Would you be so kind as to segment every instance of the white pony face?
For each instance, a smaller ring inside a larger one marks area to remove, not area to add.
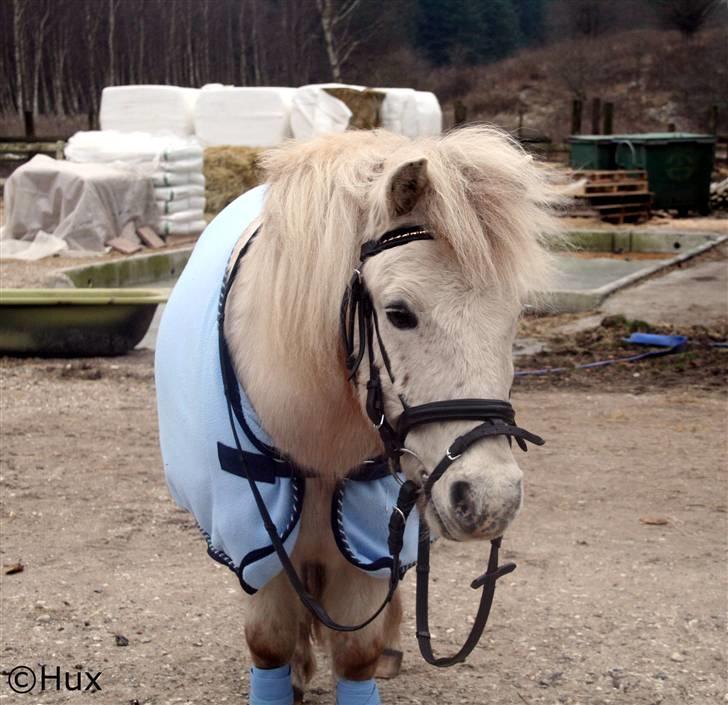
[[[435,240],[414,242],[384,252],[366,262],[363,274],[377,313],[382,341],[391,362],[394,383],[390,380],[379,357],[387,416],[393,424],[402,411],[401,397],[410,407],[436,401],[470,398],[508,400],[513,377],[512,346],[521,305],[518,295],[494,283],[475,285],[465,272],[448,241],[434,233]],[[519,511],[522,501],[522,474],[505,436],[495,436],[476,443],[457,459],[434,485],[425,513],[430,528],[448,538],[459,540],[480,538],[491,539],[501,535]],[[481,423],[477,421],[450,421],[416,426],[408,435],[401,465],[409,478],[421,484],[445,454],[455,439]],[[387,196],[393,227],[407,223],[430,227],[424,213],[418,213],[417,204],[427,187],[425,159],[401,165],[389,181]]]
[[[387,417],[394,421],[402,411],[399,395],[411,406],[436,401],[467,398],[508,399],[513,373],[511,350],[520,308],[519,302],[507,299],[494,290],[476,291],[468,284],[448,246],[440,241],[420,241],[387,251],[366,262],[365,279],[377,312],[383,344],[389,356],[395,381],[392,385],[383,367],[381,374],[385,392]],[[493,538],[501,535],[521,507],[522,475],[505,437],[500,436],[479,441],[457,460],[434,485],[431,500],[426,509],[428,524],[447,538],[462,540],[472,538]],[[419,483],[431,472],[455,439],[482,422],[454,421],[416,426],[407,437],[406,446],[412,453],[404,453],[401,464],[409,478]]]

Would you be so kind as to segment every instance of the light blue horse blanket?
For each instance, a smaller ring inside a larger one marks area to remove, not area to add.
[[[316,482],[315,478],[306,480],[291,464],[277,462],[272,455],[260,450],[272,444],[241,387],[239,410],[257,443],[249,438],[237,419],[235,423],[244,458],[236,448],[224,393],[218,346],[218,308],[223,284],[233,249],[245,230],[261,212],[266,193],[264,185],[245,193],[223,210],[203,232],[163,312],[156,346],[155,369],[161,449],[167,483],[176,502],[193,514],[208,543],[209,555],[235,571],[244,590],[252,594],[264,586],[282,569],[259,514],[246,477],[252,474],[289,555],[293,550],[299,531],[306,482]],[[348,561],[374,577],[389,578],[392,561],[387,548],[388,522],[398,496],[399,481],[374,463],[375,472],[363,472],[365,464],[343,481],[332,499],[331,526],[338,548]],[[404,571],[416,562],[419,517],[414,509],[407,523],[401,561]],[[258,237],[266,237],[262,229]]]

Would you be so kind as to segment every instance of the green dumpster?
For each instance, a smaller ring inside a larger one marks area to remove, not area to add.
[[[650,190],[654,193],[653,207],[661,209],[677,209],[682,215],[693,209],[703,214],[709,213],[709,192],[716,138],[710,135],[669,132],[636,134],[575,136],[571,138],[571,166],[580,169],[643,169],[647,171]]]
[[[654,194],[654,208],[677,209],[682,215],[690,210],[696,210],[703,214],[709,213],[709,193],[716,140],[714,136],[684,133],[648,133],[615,137],[617,141],[615,159],[617,167],[628,169],[641,168],[647,170],[650,189]]]
[[[570,163],[572,167],[582,170],[612,170],[617,169],[615,158],[616,145],[612,142],[611,137],[584,135],[570,137]]]

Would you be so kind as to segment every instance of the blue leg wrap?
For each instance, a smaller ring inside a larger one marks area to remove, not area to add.
[[[336,691],[336,705],[381,705],[378,689],[374,679],[363,681],[353,681],[342,679],[337,682]]]
[[[289,664],[278,668],[268,669],[261,669],[254,667],[250,669],[250,688],[249,705],[293,705],[294,698],[291,677],[291,670]]]

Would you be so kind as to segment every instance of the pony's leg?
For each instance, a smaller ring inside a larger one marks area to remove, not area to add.
[[[391,619],[389,613],[393,611],[392,605],[388,605],[383,614],[366,627],[355,632],[334,632],[326,630],[326,638],[337,683],[337,705],[379,705],[380,701],[374,677],[378,662],[384,648]],[[352,624],[363,620],[380,605],[387,592],[387,581],[370,577],[348,564],[341,564],[331,571],[331,582],[327,584],[324,597],[326,606],[333,618],[338,622]]]
[[[299,623],[299,636],[291,664],[292,672],[292,681],[294,697],[294,703],[297,705],[303,701],[303,695],[307,686],[316,671],[316,661],[311,638],[311,618],[305,614],[303,618]]]
[[[294,699],[290,665],[296,645],[301,617],[299,602],[294,595],[285,575],[281,573],[251,598],[245,625],[245,635],[253,663],[250,673],[250,705],[292,705]]]
[[[375,674],[376,678],[388,679],[395,678],[400,672],[402,663],[403,653],[401,645],[400,632],[402,616],[402,608],[401,597],[399,591],[393,595],[391,603],[384,616],[384,649],[378,662]]]

